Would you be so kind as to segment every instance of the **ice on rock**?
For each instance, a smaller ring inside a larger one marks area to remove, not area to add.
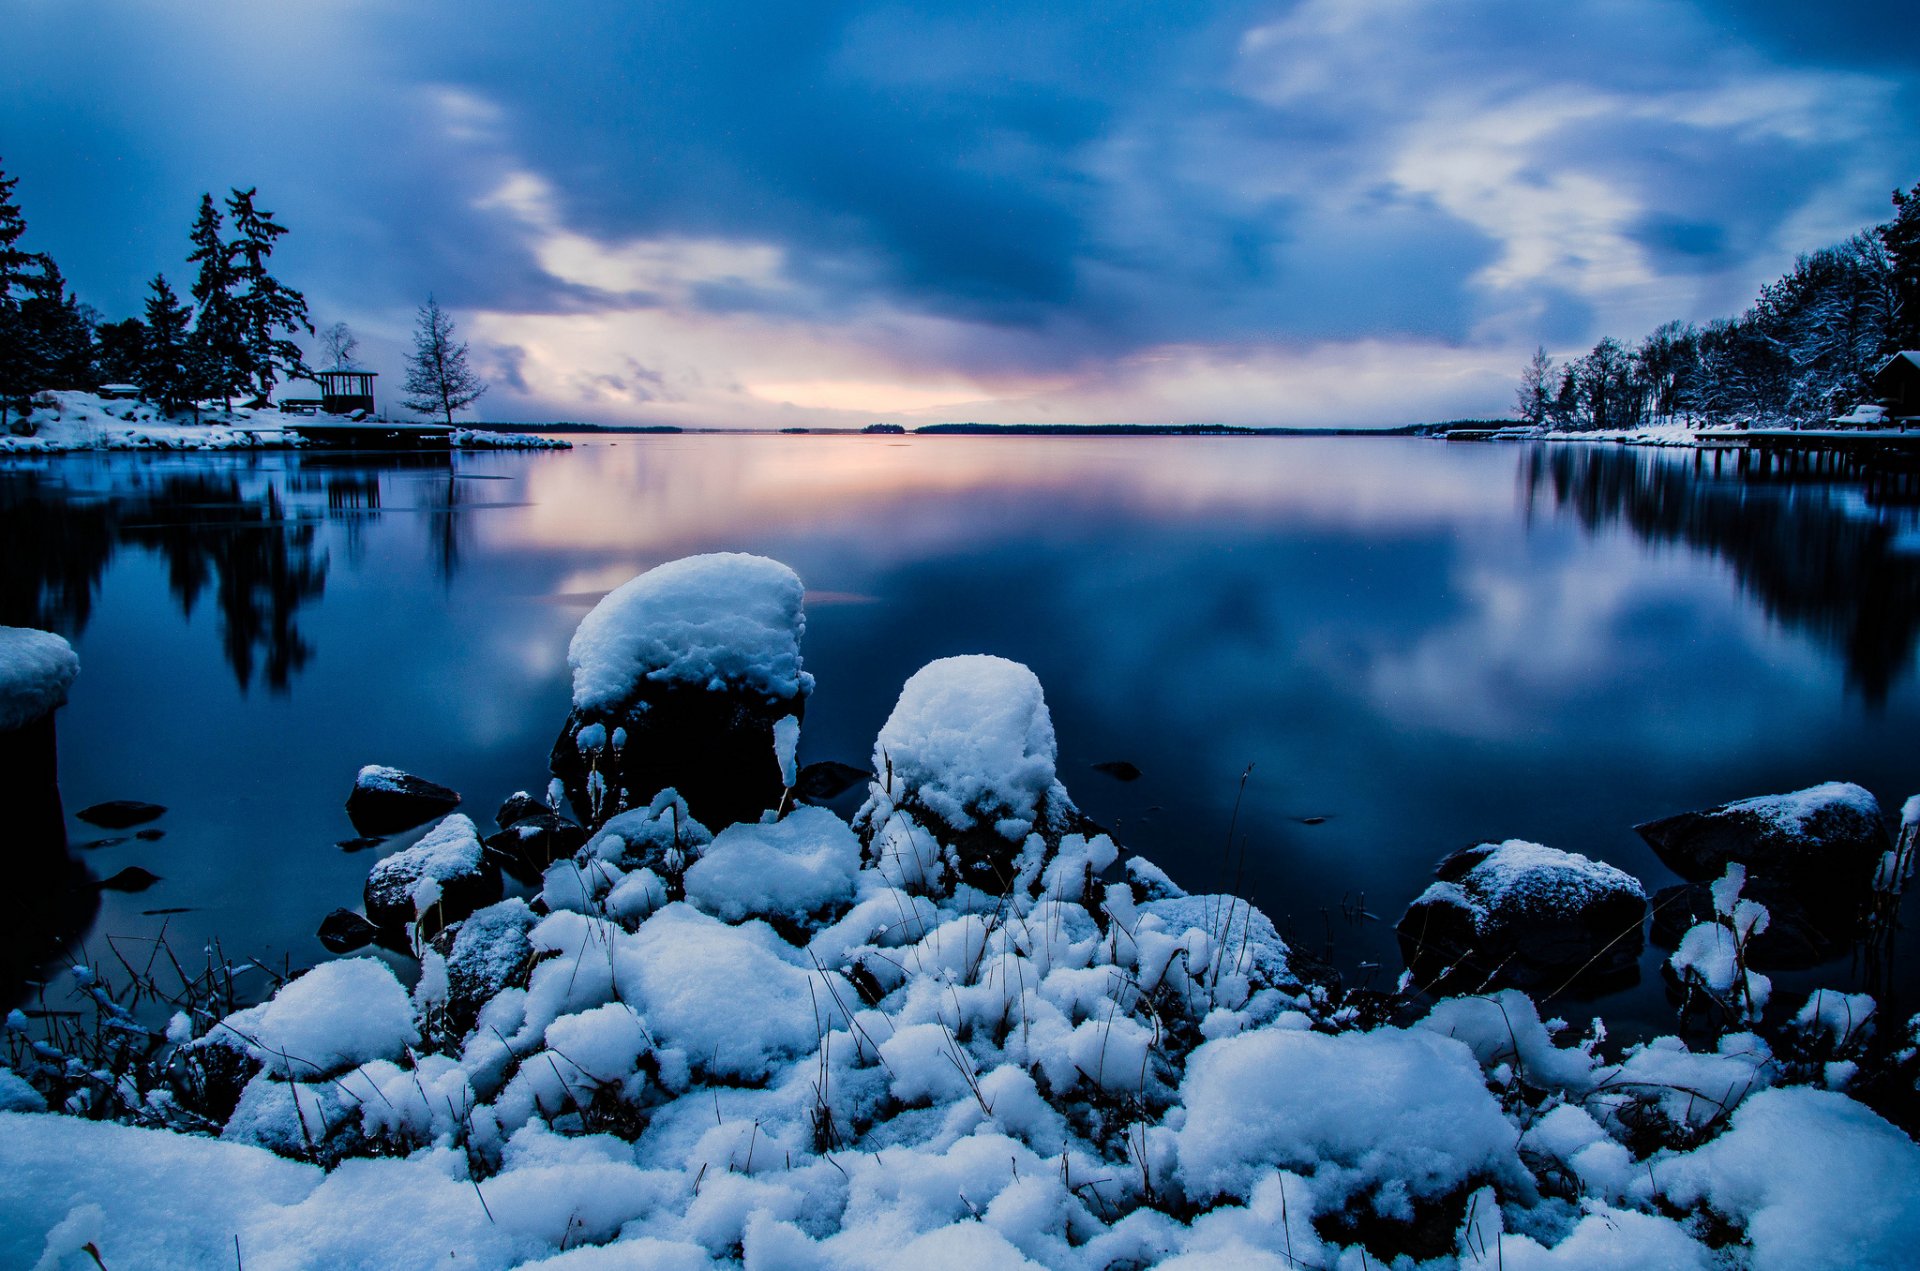
[[[0,626],[0,733],[18,729],[41,718],[65,703],[69,689],[79,671],[79,661],[68,642],[57,634],[34,629]]]
[[[284,1075],[290,1065],[295,1076],[324,1076],[377,1059],[393,1059],[419,1042],[409,995],[385,963],[366,957],[325,962],[286,984],[267,1001],[225,1017],[215,1034],[237,1040],[256,1060]]]
[[[722,831],[685,875],[686,898],[694,905],[727,921],[735,923],[752,916],[799,921],[814,914],[843,906],[851,900],[861,855],[860,844],[847,823],[824,808],[800,807],[781,820],[767,824],[737,824]]]
[[[729,686],[748,689],[770,698],[786,699],[812,692],[813,678],[801,668],[800,641],[804,632],[803,585],[790,568],[768,558],[738,553],[718,553],[670,561],[632,579],[604,597],[579,625],[568,650],[576,708],[612,710],[633,698],[642,680],[714,688]]]

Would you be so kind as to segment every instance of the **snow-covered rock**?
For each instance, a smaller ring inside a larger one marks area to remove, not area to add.
[[[287,983],[265,1002],[227,1016],[213,1035],[239,1046],[255,1061],[281,1075],[301,1078],[324,1077],[372,1060],[396,1058],[419,1040],[407,991],[382,961],[361,957],[323,963]]]
[[[471,819],[458,813],[446,817],[413,845],[381,860],[371,869],[363,892],[366,917],[381,927],[393,932],[415,923],[423,938],[499,899],[503,891],[498,867],[487,855]]]
[[[1578,971],[1593,982],[1633,971],[1642,944],[1647,895],[1638,880],[1615,867],[1578,855],[1519,839],[1467,848],[1442,860],[1436,869],[1437,881],[1413,901],[1397,926],[1401,947],[1416,976],[1429,977],[1451,967],[1476,984],[1490,976],[1524,988]]]
[[[1085,826],[1056,773],[1057,746],[1052,722],[1038,678],[1022,664],[989,655],[966,655],[932,661],[909,678],[875,743],[869,796],[854,819],[872,855],[884,861],[903,882],[940,889],[960,882],[997,894],[1020,882],[1031,885],[1063,833]]]
[[[1791,793],[1746,799],[1702,811],[1680,814],[1634,827],[1666,864],[1685,879],[1707,882],[1722,875],[1729,864],[1739,863],[1760,878],[1797,885],[1811,892],[1856,891],[1865,886],[1882,855],[1891,846],[1880,805],[1871,793],[1852,783],[1830,782]]]
[[[609,593],[581,622],[568,649],[573,678],[573,708],[549,759],[582,822],[592,827],[672,786],[701,821],[713,826],[753,820],[783,800],[796,730],[814,680],[802,667],[800,645],[805,627],[802,583],[788,567],[756,555],[721,553],[679,559],[649,570]]]
[[[68,690],[79,672],[79,660],[66,640],[54,633],[26,628],[0,627],[0,733],[18,730],[45,717],[66,702]]]

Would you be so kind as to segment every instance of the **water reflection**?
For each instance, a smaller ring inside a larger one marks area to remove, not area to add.
[[[1911,670],[1920,641],[1920,542],[1914,535],[1920,487],[1909,458],[1804,455],[1788,462],[1743,452],[1668,452],[1595,446],[1559,445],[1533,448],[1524,462],[1524,485],[1531,498],[1546,498],[1590,529],[1621,522],[1646,541],[1682,544],[1730,564],[1742,589],[1782,626],[1811,635],[1843,659],[1848,685],[1877,707]]]
[[[428,469],[417,485],[428,528],[428,568],[445,584],[460,566],[464,500],[448,456],[352,457],[284,455],[284,466],[260,467],[234,460],[183,467],[152,459],[153,472],[118,464],[109,469],[80,456],[49,469],[0,469],[0,537],[11,546],[0,560],[0,624],[41,627],[77,638],[89,625],[103,577],[121,549],[140,549],[163,563],[168,587],[183,619],[191,620],[203,599],[212,596],[224,660],[243,691],[257,680],[281,695],[316,653],[301,618],[325,592],[331,557],[318,538],[322,523],[339,523],[348,561],[359,564],[373,523],[388,504],[382,483]]]

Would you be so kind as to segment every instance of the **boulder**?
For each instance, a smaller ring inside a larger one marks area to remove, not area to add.
[[[572,709],[550,755],[550,764],[582,824],[595,828],[669,787],[677,790],[697,819],[712,827],[759,819],[762,812],[780,805],[796,778],[793,761],[800,720],[814,681],[801,667],[800,642],[804,632],[803,585],[788,567],[758,556],[724,553],[675,560],[638,576],[606,596],[582,621],[569,648],[574,691]]]
[[[1830,894],[1864,890],[1881,855],[1892,847],[1881,810],[1873,794],[1852,783],[1830,782],[1791,793],[1747,799],[1702,811],[1685,813],[1634,827],[1667,866],[1689,882],[1709,882],[1721,876],[1730,862],[1746,866],[1749,877]]]
[[[429,937],[442,928],[501,898],[503,889],[499,869],[487,855],[470,818],[455,813],[445,818],[417,843],[379,861],[370,872],[363,892],[367,918],[384,930],[397,933],[413,922],[420,937]]]
[[[1457,967],[1448,987],[1470,988],[1489,982],[1524,988],[1556,987],[1571,978],[1592,989],[1635,979],[1648,901],[1640,881],[1620,870],[1587,857],[1519,840],[1467,848],[1444,858],[1436,868],[1436,882],[1411,904],[1396,928],[1405,958],[1419,980],[1426,983],[1448,967]]]
[[[510,876],[530,885],[538,881],[548,866],[557,860],[574,855],[586,841],[585,831],[580,826],[543,809],[538,813],[516,820],[485,841],[486,850]]]
[[[352,952],[374,942],[381,930],[362,915],[343,908],[336,908],[324,918],[316,933],[323,946],[331,953],[340,954]]]
[[[461,796],[453,790],[394,768],[378,765],[367,765],[360,769],[346,805],[349,818],[361,835],[384,835],[407,829],[450,812],[460,804]]]
[[[1058,777],[1055,733],[1039,681],[1025,665],[993,656],[971,655],[933,661],[909,678],[875,743],[868,796],[853,820],[867,850],[901,884],[943,894],[958,882],[995,894],[1034,887],[1065,834],[1100,832],[1077,809]]]
[[[457,1041],[473,1029],[483,1006],[505,988],[526,986],[535,955],[528,933],[540,919],[524,900],[512,897],[481,909],[433,937],[432,946],[446,961],[446,986],[439,1019],[430,1022],[430,1029],[444,1040]]]

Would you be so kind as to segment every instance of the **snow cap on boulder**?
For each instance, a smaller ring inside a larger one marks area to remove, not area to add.
[[[28,628],[0,627],[0,732],[13,731],[36,721],[65,703],[68,690],[79,671],[79,661],[68,642],[57,634]]]
[[[805,630],[802,582],[790,568],[769,558],[739,553],[714,553],[667,562],[632,579],[605,596],[581,622],[568,649],[575,707],[582,710],[616,710],[635,697],[644,681],[719,689],[749,689],[773,700],[800,697],[812,692],[813,677],[801,668],[800,642]]]
[[[1689,881],[1710,881],[1722,875],[1729,863],[1743,864],[1759,878],[1823,888],[1865,886],[1879,857],[1891,846],[1879,804],[1870,792],[1850,782],[1828,782],[1790,793],[1751,798],[1641,824],[1634,828],[1667,865]]]

